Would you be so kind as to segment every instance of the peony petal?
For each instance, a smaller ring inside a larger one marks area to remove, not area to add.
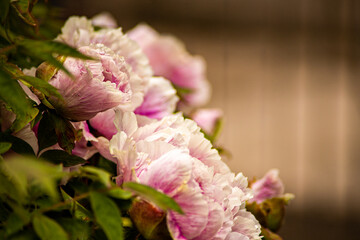
[[[279,170],[277,169],[273,169],[269,171],[268,171],[265,176],[261,179],[257,181],[256,181],[250,186],[253,190],[254,196],[255,197],[249,201],[251,202],[255,201],[259,203],[267,199],[269,199],[274,197],[278,197],[284,194],[284,186],[280,178],[279,177]]]
[[[102,12],[96,15],[91,19],[92,25],[104,28],[116,28],[117,26],[116,20],[114,18],[110,13],[106,12]]]
[[[169,81],[163,78],[159,77],[152,77],[149,82],[148,88],[145,94],[143,103],[135,111],[136,114],[144,115],[150,117],[148,118],[153,118],[160,119],[168,115],[169,115],[175,111],[176,105],[179,99],[176,94],[176,90],[172,86]]]
[[[185,150],[175,149],[164,154],[159,158],[151,163],[148,167],[147,171],[140,175],[139,178],[140,182],[143,182],[156,189],[160,190],[169,196],[173,196],[190,180],[192,167],[192,159]]]
[[[205,164],[209,166],[213,166],[214,168],[215,173],[227,173],[230,171],[228,167],[221,159],[220,155],[219,155],[217,150],[212,148],[212,146],[209,140],[205,139],[201,134],[196,134],[198,135],[192,135],[190,139],[189,146],[190,154],[201,161]]]
[[[202,108],[204,109],[199,109],[191,115],[193,120],[200,126],[205,133],[209,135],[213,135],[214,133],[217,122],[222,118],[223,114],[223,112],[219,109],[213,108],[215,109],[210,109]]]
[[[171,211],[168,215],[167,222],[168,220],[168,227],[173,236],[177,232],[176,228],[180,228],[180,234],[187,239],[192,239],[198,236],[202,233],[206,226],[208,222],[209,211],[209,207],[207,202],[202,195],[200,188],[188,187],[184,187],[183,190],[173,197],[175,200],[181,207],[185,214],[181,215],[177,213]]]
[[[251,213],[244,210],[241,211],[240,210],[234,220],[234,226],[232,227],[232,231],[240,233],[248,237],[249,239],[254,240],[261,239],[261,236],[259,236],[261,232],[261,227],[257,220],[255,218]]]

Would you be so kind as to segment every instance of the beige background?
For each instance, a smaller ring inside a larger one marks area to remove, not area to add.
[[[359,105],[360,75],[360,1],[352,0],[301,0],[241,0],[125,1],[81,1],[60,2],[62,6],[68,6],[67,15],[80,14],[92,15],[102,10],[110,11],[117,18],[120,25],[126,30],[134,26],[140,21],[145,21],[161,32],[172,33],[184,41],[189,51],[204,56],[208,64],[208,78],[213,86],[213,97],[209,106],[222,108],[225,113],[225,127],[219,142],[232,153],[233,158],[225,160],[235,172],[243,171],[244,175],[261,177],[267,170],[274,167],[279,168],[287,190],[296,194],[296,198],[289,208],[286,224],[282,232],[286,239],[360,239],[354,231],[359,222],[360,204],[359,177],[360,163],[359,159],[360,121]]]

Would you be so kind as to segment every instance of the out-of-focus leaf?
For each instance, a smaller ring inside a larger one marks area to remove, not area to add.
[[[11,4],[12,6],[16,11],[19,17],[25,21],[28,24],[34,27],[37,26],[37,22],[35,18],[33,17],[31,13],[32,3],[34,1],[26,0],[11,0]]]
[[[68,236],[62,227],[55,221],[54,220],[43,215],[35,215],[33,220],[33,224],[35,231],[40,238],[40,239],[45,240],[50,240],[48,239],[57,240],[64,240],[69,239]]]
[[[163,210],[167,211],[168,210],[173,210],[181,214],[183,214],[183,212],[179,205],[171,198],[168,196],[156,190],[155,189],[145,185],[133,182],[127,182],[123,184],[123,188],[129,190],[133,192],[142,198],[149,201],[153,203]]]
[[[81,53],[74,48],[67,45],[63,43],[54,41],[43,41],[26,39],[26,40],[21,41],[19,44],[27,49],[32,48],[36,50],[40,50],[40,52],[45,53],[51,54],[56,53],[60,55],[68,56],[87,60],[91,60],[92,58]]]
[[[16,80],[12,79],[12,76],[0,68],[0,98],[6,102],[11,108],[16,115],[16,119],[11,129],[15,132],[19,131],[21,129],[28,123],[35,118],[38,113],[38,109],[33,107],[30,101]]]
[[[62,70],[70,76],[73,75],[64,67],[62,63],[65,59],[61,58],[58,59],[52,56],[55,53],[64,56],[68,56],[83,59],[93,59],[85,55],[84,55],[75,49],[65,44],[60,42],[48,41],[44,41],[25,39],[26,40],[18,41],[18,45],[25,49],[30,55],[37,58],[47,62],[57,68]]]
[[[49,113],[50,119],[54,125],[55,132],[58,139],[58,144],[59,142],[60,147],[70,154],[75,146],[76,135],[76,131],[73,126],[69,121],[58,115],[54,113]]]
[[[0,132],[0,141],[3,142],[8,142],[12,144],[10,149],[19,154],[24,154],[35,155],[35,154],[32,148],[28,143],[23,140],[12,135],[7,133],[4,133]]]
[[[104,158],[104,157],[100,155],[98,158],[98,163],[97,165],[100,169],[101,168],[115,176],[117,173],[116,164],[113,162],[109,160]]]
[[[9,63],[5,62],[7,63],[3,63],[3,69],[7,71],[9,74],[13,76],[13,78],[21,80],[32,89],[33,93],[34,91],[41,101],[45,98],[40,96],[41,93],[46,96],[52,96],[56,97],[61,101],[63,100],[61,95],[58,93],[57,89],[50,84],[46,81],[42,79],[36,77],[30,76],[25,75],[15,64]]]
[[[64,167],[69,167],[74,166],[80,164],[86,163],[86,159],[85,161],[83,158],[73,155],[61,150],[49,150],[43,153],[42,153],[40,157],[46,160],[55,164],[59,164],[62,163]]]
[[[294,196],[293,194],[286,194],[281,197],[276,197],[269,199],[267,199],[260,203],[253,202],[251,203],[247,203],[246,206],[247,210],[253,214],[263,227],[275,233],[279,230],[283,222],[284,217],[285,213],[285,207]]]
[[[96,192],[91,192],[90,197],[91,205],[95,215],[97,223],[99,224],[104,231],[106,235],[109,240],[120,240],[124,238],[121,215],[119,210],[116,204],[110,199],[104,195]]]
[[[278,235],[269,230],[269,229],[262,227],[261,230],[261,235],[264,237],[261,239],[266,240],[282,240],[282,238]]]
[[[10,237],[4,239],[13,240],[39,240],[39,239],[35,233],[33,229],[27,229],[22,231],[10,236]]]
[[[5,23],[4,22],[9,10],[10,0],[1,0],[0,3],[0,9],[1,9],[0,13],[0,17],[1,23]]]
[[[23,176],[18,176],[20,175],[13,176],[7,172],[7,169],[5,165],[4,167],[4,163],[3,161],[0,165],[0,193],[1,195],[5,195],[11,198],[12,199],[22,202],[28,194],[27,189],[27,181],[25,177]]]
[[[13,145],[9,142],[0,142],[0,154],[6,153],[11,147]]]
[[[49,164],[48,162],[28,157],[17,156],[12,159],[9,159],[5,162],[3,164],[7,173],[10,178],[15,178],[26,179],[28,184],[33,184],[37,185],[48,195],[53,199],[58,199],[57,182],[64,174],[60,165],[57,166]]]
[[[36,77],[35,77],[23,75],[21,76],[19,76],[19,78],[32,86],[37,90],[44,94],[46,96],[52,96],[57,97],[60,101],[62,98],[62,97],[59,93],[56,88],[51,85],[43,80]]]
[[[7,206],[5,204],[2,200],[1,198],[0,200],[0,222],[2,222],[6,221],[12,212],[10,208]],[[0,194],[2,194],[1,191]]]
[[[218,119],[215,124],[215,126],[212,134],[210,135],[208,135],[208,134],[204,132],[205,137],[210,141],[213,143],[216,141],[220,134],[222,130],[223,124],[223,119]]]
[[[46,111],[43,115],[42,119],[40,121],[38,129],[38,136],[39,152],[44,149],[48,147],[52,146],[57,143],[57,138],[54,125],[47,112]]]
[[[111,181],[110,177],[111,177],[110,173],[106,172],[106,171],[99,168],[94,167],[90,166],[86,166],[81,168],[86,174],[87,172],[87,177],[94,179],[92,180],[97,180],[104,184],[105,186],[110,187],[111,185]]]
[[[178,94],[181,98],[182,96],[183,95],[189,94],[193,92],[193,89],[181,87],[177,85],[173,84],[172,85],[175,89],[177,93],[177,96]]]
[[[65,73],[72,77],[73,77],[71,73],[63,66],[63,62],[62,59],[64,58],[55,58],[53,55],[53,53],[44,52],[35,47],[38,47],[36,46],[31,46],[31,44],[27,44],[24,46],[22,46],[27,54],[28,55],[29,55],[42,61],[45,61],[50,64],[54,66],[55,68],[63,70]]]
[[[107,192],[108,195],[114,198],[121,199],[129,199],[131,198],[133,194],[131,192],[127,191],[124,190],[119,187],[112,189]]]
[[[24,226],[29,223],[29,219],[25,220],[23,219],[15,213],[13,212],[9,217],[6,222],[5,224],[6,228],[6,232],[7,236],[9,236],[14,233],[22,229],[23,227]]]
[[[64,229],[70,236],[70,239],[73,240],[88,240],[89,238],[90,232],[90,228],[88,224],[80,220],[76,219],[61,218],[58,221]]]
[[[87,221],[93,218],[90,212],[78,202],[76,201],[62,189],[61,188],[61,192],[64,200],[67,201],[71,201],[71,208],[73,209],[73,213],[75,217],[84,221]]]

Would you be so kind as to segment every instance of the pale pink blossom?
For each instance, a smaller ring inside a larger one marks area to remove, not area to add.
[[[99,43],[103,44],[125,59],[125,62],[131,66],[131,70],[137,74],[142,78],[149,79],[153,74],[153,73],[146,56],[137,43],[122,33],[121,28],[112,29],[112,28],[95,31],[90,20],[85,17],[81,17],[73,16],[68,19],[62,29],[62,33],[55,40],[66,43],[76,48],[93,44]]]
[[[252,189],[254,194],[254,198],[250,200],[250,202],[254,202],[261,203],[262,201],[276,197],[280,197],[284,195],[284,186],[280,178],[279,177],[279,170],[277,169],[272,169],[266,173],[264,177],[254,182],[251,186]]]
[[[57,88],[63,98],[63,102],[55,97],[50,97],[49,101],[56,109],[60,113],[64,116],[72,120],[78,121],[87,120],[93,117],[98,113],[114,107],[118,107],[126,111],[132,111],[142,103],[145,86],[144,81],[131,71],[123,58],[116,54],[109,48],[101,44],[80,47],[79,51],[98,60],[82,60],[69,57],[65,60],[64,65],[74,76],[74,80],[61,70],[56,73],[49,81],[50,84]]]
[[[213,149],[211,143],[204,137],[196,123],[189,119],[185,119],[179,114],[168,116],[158,120],[143,120],[144,116],[138,120],[134,113],[129,112],[123,113],[117,111],[115,121],[118,132],[114,135],[109,144],[112,160],[116,162],[118,167],[118,176],[116,180],[118,184],[129,181],[136,181],[150,186],[172,197],[180,206],[185,213],[184,216],[170,210],[167,214],[167,223],[171,236],[175,239],[202,239],[206,240],[217,239],[235,239],[234,235],[245,239],[260,239],[260,225],[253,216],[245,210],[245,202],[252,197],[251,191],[247,186],[247,179],[241,174],[235,175],[221,159],[217,151]]]
[[[213,108],[214,109],[206,108],[200,108],[195,111],[195,112],[191,114],[191,118],[198,124],[205,133],[209,135],[213,135],[217,124],[221,119],[223,117],[223,113],[221,109]]]
[[[115,28],[117,27],[117,23],[113,16],[110,13],[106,12],[102,12],[96,15],[91,19],[93,27],[94,26],[96,26],[104,28]]]
[[[181,41],[171,36],[161,35],[149,26],[142,24],[128,32],[128,36],[139,44],[149,59],[155,75],[164,77],[170,80],[176,86],[183,89],[181,105],[196,107],[206,104],[208,102],[210,95],[210,85],[206,78],[206,64],[202,57],[190,55]]]

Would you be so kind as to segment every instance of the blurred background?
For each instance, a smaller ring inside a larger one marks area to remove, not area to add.
[[[212,99],[208,106],[222,108],[225,113],[225,124],[219,143],[232,153],[232,158],[225,160],[234,172],[242,172],[247,176],[261,177],[270,168],[278,168],[288,191],[297,195],[288,208],[285,225],[280,233],[286,240],[309,239],[360,239],[360,235],[356,230],[360,223],[360,173],[360,112],[360,80],[360,0],[201,0],[120,0],[116,1],[106,0],[51,1],[51,3],[65,8],[64,19],[71,15],[85,15],[90,17],[102,11],[109,11],[126,32],[140,22],[146,22],[160,32],[173,34],[184,42],[191,53],[201,55],[207,60],[207,76],[213,87]]]

